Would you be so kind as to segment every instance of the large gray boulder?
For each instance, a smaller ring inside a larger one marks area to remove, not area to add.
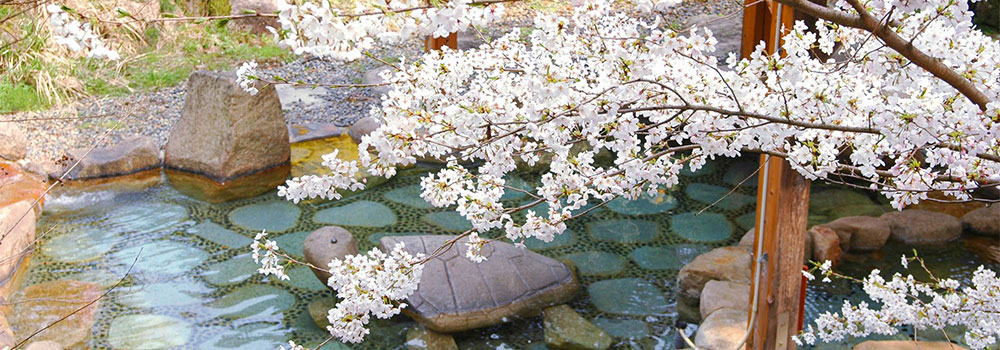
[[[283,0],[229,0],[231,7],[231,15],[238,15],[245,14],[253,10],[259,14],[274,14],[278,12],[278,2]],[[250,17],[248,18],[235,18],[230,21],[229,25],[238,30],[259,34],[270,33],[266,28],[269,26],[278,29],[282,29],[276,17]]]
[[[15,122],[0,122],[0,158],[12,161],[20,160],[26,157],[27,151],[27,138],[22,129]]]
[[[890,239],[912,245],[942,244],[958,238],[962,232],[962,226],[958,219],[950,215],[918,209],[910,209],[906,210],[886,213],[881,216],[888,224],[890,228]]]
[[[580,287],[573,270],[561,262],[503,242],[489,242],[481,249],[487,260],[481,263],[476,263],[463,256],[467,238],[463,238],[444,253],[428,261],[424,266],[421,281],[416,292],[407,299],[409,306],[404,312],[428,328],[437,332],[450,333],[494,325],[516,317],[529,317],[537,315],[542,308],[567,302]],[[403,242],[410,253],[423,253],[428,255],[456,236],[447,235],[425,235],[421,236],[394,236],[384,237],[379,241],[384,252],[393,247],[399,242]]]
[[[63,171],[67,171],[79,160],[78,165],[70,171],[67,177],[74,180],[120,176],[159,168],[161,164],[159,150],[153,139],[148,136],[134,136],[112,146],[93,148],[79,148],[68,151],[67,159],[69,159]]]
[[[334,226],[326,226],[315,231],[308,235],[303,244],[303,253],[307,262],[317,267],[323,268],[323,270],[313,268],[312,271],[325,286],[328,280],[331,276],[327,269],[329,262],[335,259],[341,259],[348,255],[354,255],[358,253],[358,249],[352,234],[342,227]]]
[[[255,173],[289,163],[290,157],[289,137],[277,94],[273,86],[257,83],[258,95],[252,95],[242,90],[235,80],[235,73],[201,71],[193,73],[187,82],[185,102],[180,120],[172,127],[166,147],[164,167],[204,175],[220,183],[238,177]]]

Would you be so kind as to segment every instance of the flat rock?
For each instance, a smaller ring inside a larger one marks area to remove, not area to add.
[[[57,342],[53,341],[36,341],[38,342],[33,342],[23,349],[25,350],[64,350],[63,346]]]
[[[249,278],[255,274],[258,265],[253,262],[248,252],[247,254],[239,255],[229,259],[209,265],[205,268],[202,274],[206,281],[213,284],[222,286],[235,284],[243,281]]]
[[[563,350],[601,350],[608,349],[612,344],[613,338],[602,329],[585,319],[567,305],[559,305],[543,309],[543,322],[545,342],[549,348]]]
[[[685,192],[689,197],[706,205],[712,205],[727,210],[737,210],[755,202],[755,197],[736,192],[731,192],[732,188],[700,183],[693,183],[685,186]]]
[[[948,342],[917,341],[901,340],[885,340],[881,341],[869,340],[860,343],[852,348],[855,350],[966,350],[967,348],[960,345]]]
[[[358,254],[358,249],[352,234],[345,229],[337,226],[325,226],[313,232],[307,236],[302,246],[304,255],[307,262],[317,267],[324,268],[324,270],[316,269],[311,269],[317,278],[325,285],[331,276],[328,270],[325,269],[333,259],[341,259],[348,255],[353,255]]]
[[[632,260],[641,267],[648,270],[668,270],[666,269],[678,270],[690,262],[696,257],[708,251],[710,249],[704,245],[692,244],[679,244],[665,247],[652,247],[648,246],[636,248],[630,255]]]
[[[877,217],[859,216],[849,216],[840,218],[831,222],[822,225],[836,232],[840,240],[841,251],[866,251],[877,250],[883,247],[889,238],[891,231],[888,221],[882,219]]]
[[[634,200],[630,200],[623,197],[618,197],[607,204],[607,208],[615,212],[626,215],[644,215],[664,213],[674,209],[677,205],[677,199],[666,193],[662,188],[656,195],[650,196],[645,193]]]
[[[473,225],[464,217],[459,213],[455,211],[446,211],[442,212],[434,212],[423,215],[423,220],[442,229],[453,231],[463,232],[473,228]]]
[[[254,85],[260,92],[255,96],[243,91],[236,81],[236,75],[232,72],[223,73],[206,71],[199,71],[192,74],[187,82],[185,103],[180,118],[172,127],[165,150],[164,167],[202,175],[221,183],[236,178],[258,173],[264,170],[288,164],[290,160],[289,138],[279,99],[273,86],[258,82]],[[285,180],[281,178],[272,188]]]
[[[748,314],[746,310],[730,309],[726,308],[715,311],[704,320],[699,327],[694,340],[696,346],[701,349],[726,350],[734,350],[745,335],[747,327],[747,322]],[[738,349],[746,349],[745,345]]]
[[[101,178],[127,175],[159,168],[161,164],[159,148],[150,136],[134,136],[112,146],[93,148],[79,148],[68,151],[66,157],[68,161],[62,171],[68,171],[68,178],[74,180]],[[74,168],[70,169],[76,162],[80,163]]]
[[[830,261],[834,267],[838,266],[843,255],[841,248],[839,237],[835,231],[827,227],[821,226],[813,226],[809,231],[813,238],[812,253],[813,259],[819,262]]]
[[[961,221],[963,228],[968,231],[975,234],[990,237],[996,237],[1000,236],[1000,204],[995,204],[990,207],[986,207],[973,210],[962,216]]]
[[[702,319],[706,319],[717,310],[724,309],[747,310],[749,305],[751,289],[749,284],[712,280],[707,283],[702,291],[700,300],[699,309]]]
[[[12,316],[10,320],[14,334],[20,334],[27,335],[45,326],[52,324],[52,326],[33,337],[33,341],[42,341],[49,340],[57,342],[65,348],[74,348],[83,345],[90,335],[101,302],[97,301],[77,312],[76,310],[101,296],[103,289],[96,284],[78,281],[61,280],[41,283],[26,287],[20,295],[19,302],[14,304]],[[72,313],[71,316],[57,323],[54,322]]]
[[[252,243],[251,239],[219,225],[211,221],[204,221],[188,229],[187,232],[198,236],[212,242],[227,248],[243,248],[247,247]]]
[[[296,302],[294,295],[284,289],[269,285],[261,284],[249,284],[236,288],[208,304],[207,308],[215,317],[244,318],[258,318],[275,321],[280,321],[283,316],[283,311],[290,309]]]
[[[645,280],[637,278],[627,278],[625,279],[603,280],[591,284],[587,290],[593,304],[599,311],[609,313],[621,315],[653,315],[665,313],[669,308],[663,293],[660,289]]]
[[[648,325],[642,321],[630,319],[622,319],[622,320],[599,317],[593,320],[593,323],[605,331],[610,335],[614,337],[628,339],[636,339],[646,337],[650,335],[650,333]]]
[[[580,287],[572,270],[564,264],[542,255],[501,242],[488,242],[482,251],[487,260],[477,264],[464,256],[463,249],[468,239],[462,239],[451,249],[426,263],[418,290],[406,300],[410,306],[403,311],[433,331],[450,333],[498,324],[508,317],[537,315],[541,308],[563,303],[569,300]],[[405,243],[408,252],[429,254],[455,236],[445,235],[427,235],[423,236],[397,236],[383,237],[380,242],[384,252],[399,242]]]
[[[18,124],[13,122],[4,122],[0,124],[0,140],[4,140],[0,144],[0,158],[12,161],[17,161],[26,157],[27,153],[27,138],[25,134]]]
[[[135,246],[121,250],[112,254],[112,259],[123,266],[129,266],[135,260],[135,269],[150,274],[157,274],[167,276],[176,276],[187,273],[210,256],[207,252],[199,248],[173,241],[156,241],[139,246]]]
[[[697,257],[689,264],[683,267],[678,274],[679,295],[690,300],[699,300],[704,285],[711,280],[729,281],[749,284],[751,275],[751,254],[742,248],[736,247],[721,247],[708,252]]]
[[[902,211],[886,213],[881,216],[890,226],[890,239],[912,245],[939,244],[951,241],[958,238],[962,232],[962,226],[959,220],[951,215],[916,209],[911,209]]]
[[[417,326],[408,330],[406,334],[406,341],[405,345],[408,350],[458,350],[458,347],[453,337],[449,334],[444,334],[432,331],[422,326]]]
[[[360,144],[362,137],[375,131],[381,124],[379,121],[372,117],[363,117],[355,122],[355,123],[348,128],[348,134],[354,142]]]
[[[26,200],[10,204],[0,206],[0,232],[7,234],[0,242],[0,257],[16,257],[9,259],[3,259],[0,264],[0,283],[0,290],[12,291],[18,287],[6,282],[18,280],[11,277],[20,270],[19,267],[26,259],[17,257],[28,257],[31,251],[30,247],[35,239],[36,216],[30,202]]]

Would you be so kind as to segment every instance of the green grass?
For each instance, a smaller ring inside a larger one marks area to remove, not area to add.
[[[46,102],[36,94],[33,87],[25,84],[12,84],[8,82],[0,82],[0,114],[18,111],[43,109],[48,107]]]
[[[122,55],[125,63],[79,58],[71,59],[68,66],[57,66],[46,64],[38,60],[32,60],[20,65],[19,69],[0,73],[0,112],[1,113],[49,108],[49,102],[43,97],[38,95],[31,84],[30,71],[46,71],[52,76],[69,76],[79,81],[85,96],[116,96],[174,86],[183,83],[191,73],[197,70],[223,70],[234,69],[242,62],[252,60],[260,62],[288,62],[294,59],[294,54],[277,47],[270,35],[255,35],[233,30],[212,22],[199,25],[187,25],[178,32],[168,33],[156,28],[147,28],[143,33],[148,44],[133,54]],[[163,0],[161,6],[172,3]]]

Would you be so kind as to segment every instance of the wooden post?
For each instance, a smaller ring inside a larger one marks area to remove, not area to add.
[[[425,40],[425,51],[439,50],[446,46],[456,50],[458,49],[458,37],[457,33],[452,33],[446,37],[439,37],[427,36]]]
[[[755,311],[748,319],[751,330],[747,345],[750,350],[794,350],[796,345],[789,338],[796,334],[800,326],[799,312],[803,293],[801,269],[805,250],[805,235],[807,228],[809,189],[809,182],[791,168],[785,159],[761,154],[755,228],[764,232],[761,236],[755,231],[750,309]],[[774,53],[780,46],[781,27],[791,28],[795,12],[790,8],[772,1],[745,0],[741,55],[746,59],[762,40],[768,53]]]

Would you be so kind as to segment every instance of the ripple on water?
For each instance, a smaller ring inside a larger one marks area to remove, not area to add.
[[[314,219],[315,223],[347,226],[370,227],[381,227],[393,225],[397,222],[397,218],[391,209],[380,203],[369,201],[358,201],[341,206],[325,209],[316,213]]]
[[[295,301],[294,296],[287,291],[273,286],[260,284],[251,284],[239,287],[209,304],[208,307],[212,309],[212,314],[216,317],[251,318],[277,322],[281,320],[283,311],[291,308]]]
[[[70,263],[90,261],[98,258],[110,251],[114,244],[117,243],[117,232],[99,227],[79,227],[54,235],[49,242],[42,246],[42,252],[56,261]]]
[[[733,231],[732,225],[723,214],[709,212],[705,212],[698,214],[695,212],[679,214],[671,216],[671,228],[679,235],[689,240],[697,242],[717,242],[726,240],[732,235]]]
[[[655,239],[658,234],[659,229],[657,224],[653,222],[644,220],[622,219],[614,219],[612,220],[603,220],[587,224],[590,235],[597,240],[618,242],[621,243],[646,243]]]
[[[646,337],[650,335],[649,328],[646,323],[638,320],[626,319],[619,320],[601,317],[593,319],[593,323],[600,328],[604,330],[610,335],[617,338],[634,339]]]
[[[114,350],[145,349],[151,350],[172,348],[186,344],[192,333],[192,325],[178,318],[159,315],[145,314],[118,316],[112,321],[108,331],[108,341]]]
[[[198,265],[208,257],[208,253],[198,248],[181,243],[170,241],[156,241],[142,245],[131,247],[114,253],[114,260],[124,266],[129,266],[135,260],[135,269],[148,273],[153,273],[172,276],[186,273]]]
[[[235,224],[250,230],[256,231],[265,230],[275,232],[285,231],[293,227],[297,222],[301,212],[299,208],[290,202],[274,200],[266,202],[247,205],[233,210],[229,215],[230,220]]]
[[[206,286],[200,283],[192,282],[168,282],[128,287],[122,290],[116,301],[128,306],[144,308],[168,306],[178,306],[198,304],[211,290]]]
[[[124,203],[105,215],[108,219],[109,229],[118,232],[132,232],[143,234],[162,233],[166,234],[171,233],[173,228],[187,219],[187,210],[182,206],[174,204],[159,202],[142,201],[138,202]]]
[[[208,339],[199,344],[199,349],[212,350],[237,349],[278,349],[280,346],[287,345],[286,339],[290,331],[279,324],[264,322],[256,322],[242,325],[231,329],[227,329],[217,333]]]
[[[637,278],[627,278],[625,279],[605,280],[592,283],[588,288],[588,292],[595,307],[602,312],[625,315],[654,315],[666,313],[669,308],[667,301],[659,289],[645,280]]]
[[[230,259],[212,264],[206,267],[202,275],[209,283],[216,285],[229,285],[241,282],[252,276],[256,273],[257,265],[254,263],[249,254],[243,254]]]

